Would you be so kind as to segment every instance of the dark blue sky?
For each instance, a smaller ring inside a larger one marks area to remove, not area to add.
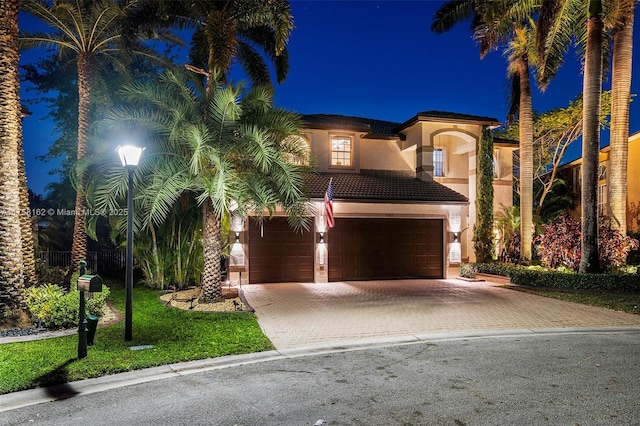
[[[433,16],[442,1],[292,1],[295,27],[289,41],[290,71],[286,81],[276,87],[276,104],[301,114],[314,113],[342,114],[402,122],[421,111],[438,110],[494,117],[504,122],[507,109],[506,61],[501,51],[490,52],[483,60],[479,59],[478,47],[472,39],[468,24],[462,24],[442,36],[429,31]],[[38,193],[43,193],[45,184],[58,178],[46,174],[57,164],[40,162],[34,158],[45,153],[53,138],[51,125],[43,120],[46,110],[30,106],[35,115],[24,119],[24,141],[29,187]],[[582,92],[582,81],[579,59],[569,55],[564,66],[544,94],[534,90],[533,107],[538,112],[565,106]],[[631,103],[630,133],[640,132],[640,100]],[[636,60],[631,93],[640,93],[640,64]],[[31,62],[37,57],[37,51],[23,54],[22,63]],[[640,52],[640,33],[636,28],[634,36],[635,51]],[[577,143],[568,160],[579,156],[580,149]],[[608,131],[604,131],[601,137],[606,141]],[[23,97],[28,98],[34,94],[23,92]],[[640,18],[636,13],[636,26],[640,25]],[[607,80],[603,88],[610,87]],[[28,24],[23,18],[21,25]]]

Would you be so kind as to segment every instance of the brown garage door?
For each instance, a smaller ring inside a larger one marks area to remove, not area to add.
[[[274,218],[264,222],[263,232],[261,237],[260,226],[252,222],[249,229],[249,283],[298,282],[313,282],[314,278],[313,262],[314,258],[314,244],[312,231],[301,233],[290,228],[286,218]]]
[[[398,278],[444,278],[443,235],[443,220],[405,219],[357,219],[337,218],[334,226],[328,233],[329,267],[329,281],[360,280]]]

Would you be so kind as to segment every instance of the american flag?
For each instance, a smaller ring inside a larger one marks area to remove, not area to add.
[[[334,227],[335,223],[333,213],[333,189],[332,178],[331,178],[327,189],[325,193],[324,202],[325,218],[327,229]]]

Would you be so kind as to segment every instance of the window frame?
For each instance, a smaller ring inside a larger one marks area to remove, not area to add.
[[[295,161],[292,154],[287,153],[284,157],[287,157],[287,162],[295,166],[308,167],[311,163],[311,144],[309,139],[304,135],[292,135],[285,138],[287,139],[291,138],[295,138],[297,143],[301,144],[304,143],[304,151],[306,151],[306,157],[303,162]],[[302,151],[302,149],[299,150]]]
[[[445,177],[447,173],[447,169],[446,168],[447,164],[446,159],[446,148],[442,147],[434,147],[432,155],[433,175],[435,177]],[[437,169],[436,163],[441,163],[441,175],[437,174]],[[439,162],[436,161],[436,152],[441,152],[441,161]]]
[[[354,163],[354,150],[355,140],[354,136],[340,133],[330,134],[329,139],[329,168],[352,169],[355,167]],[[348,152],[345,150],[334,150],[334,139],[349,139],[349,147],[348,156],[349,164],[337,164],[338,159],[336,159],[336,164],[334,164],[334,153],[346,154]]]

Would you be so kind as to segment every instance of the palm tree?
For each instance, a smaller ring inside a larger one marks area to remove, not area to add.
[[[293,26],[293,20],[288,0],[235,0],[219,1],[199,0],[187,2],[181,2],[162,0],[146,0],[141,2],[142,6],[138,9],[140,22],[148,21],[149,14],[155,13],[158,17],[165,17],[167,23],[195,29],[191,43],[190,58],[192,65],[207,70],[215,83],[224,83],[234,62],[238,63],[253,83],[259,85],[271,85],[271,80],[268,62],[273,64],[275,72],[275,80],[279,83],[285,79],[289,66],[286,45]]]
[[[602,77],[603,55],[602,48],[603,26],[601,1],[591,0],[589,6],[587,25],[587,42],[585,56],[583,95],[584,108],[583,113],[582,186],[581,227],[582,236],[581,249],[580,272],[599,272],[598,242],[597,194],[600,139],[599,125],[600,119],[600,101],[602,89]]]
[[[589,5],[601,10],[605,5],[606,14],[599,19],[603,21],[604,27],[613,37],[612,93],[610,170],[609,181],[609,200],[614,227],[626,231],[626,198],[628,147],[628,122],[630,91],[632,46],[635,0],[605,0],[593,2]],[[560,63],[573,37],[584,44],[589,26],[587,19],[587,9],[581,0],[551,0],[544,3],[540,15],[540,24],[538,28],[538,50],[543,53],[539,57],[551,62]],[[541,75],[545,74],[545,63],[540,63]],[[607,33],[602,34],[602,30],[591,28],[606,37]],[[585,54],[589,54],[590,50],[585,48]],[[595,225],[590,225],[589,229],[595,229]],[[599,118],[591,117],[594,122]]]
[[[77,62],[78,120],[77,161],[81,160],[86,155],[91,123],[91,101],[94,89],[94,82],[99,64],[99,58],[104,57],[121,66],[122,64],[115,54],[124,50],[117,44],[128,40],[119,31],[124,27],[125,13],[132,4],[125,1],[109,0],[92,1],[86,0],[62,0],[51,2],[40,0],[23,0],[22,8],[35,16],[54,29],[55,33],[42,33],[22,34],[20,41],[21,48],[43,46],[58,50],[61,55],[70,53]],[[79,260],[86,258],[87,238],[85,228],[85,211],[87,207],[84,192],[85,176],[78,172],[75,177],[76,190],[75,217],[71,263],[71,270],[76,269]],[[154,57],[152,51],[139,44],[134,43],[136,52],[145,56]]]
[[[609,185],[608,183],[610,212],[612,227],[619,229],[625,235],[627,230],[627,170],[629,126],[629,110],[632,64],[634,13],[636,0],[621,0],[611,5],[617,7],[609,14],[614,18],[608,20],[614,22],[613,29],[612,90],[612,104],[610,138]]]
[[[293,226],[305,226],[306,222],[303,216],[306,211],[301,170],[291,159],[292,152],[284,141],[289,136],[299,134],[301,123],[297,115],[273,107],[270,91],[262,86],[245,93],[240,86],[214,86],[209,90],[192,74],[190,80],[183,72],[165,72],[158,81],[137,84],[126,87],[125,98],[132,103],[132,107],[116,110],[105,122],[109,127],[133,125],[148,129],[154,137],[148,148],[145,164],[137,170],[137,209],[142,211],[141,226],[152,227],[163,222],[181,195],[192,192],[203,209],[203,254],[202,301],[216,301],[221,299],[220,260],[223,242],[220,230],[222,218],[229,213],[231,199],[238,203],[240,213],[250,212],[258,218],[275,213],[276,207],[287,213]],[[91,173],[105,180],[102,184],[96,185],[91,198],[96,208],[114,208],[126,192],[126,179],[121,169],[107,163]]]
[[[558,67],[570,41],[574,36],[579,41],[586,40],[584,67],[583,100],[583,124],[581,212],[582,220],[581,224],[582,230],[580,272],[599,272],[597,237],[597,193],[600,140],[599,128],[601,109],[603,54],[603,39],[602,0],[591,0],[586,9],[583,1],[575,0],[550,0],[543,3],[540,12],[538,31],[538,48],[541,60],[540,67],[541,80],[545,81]],[[553,63],[552,71],[548,71],[547,63]],[[580,36],[586,27],[586,37]]]
[[[167,16],[185,26],[195,28],[190,55],[193,65],[189,69],[206,76],[206,91],[212,91],[215,85],[224,84],[234,60],[238,61],[253,83],[265,87],[271,84],[269,69],[260,52],[264,53],[275,66],[277,83],[283,81],[288,71],[288,55],[286,46],[293,24],[289,3],[285,0],[239,0],[217,1],[200,0],[189,2],[177,2],[161,0],[150,0],[143,3],[142,11],[156,10],[159,14]],[[212,300],[218,298],[220,286],[220,222],[222,217],[212,202],[212,197],[202,199],[203,223],[203,256],[204,260],[203,281],[203,293],[206,299]]]
[[[20,308],[24,286],[20,218],[19,164],[19,149],[22,137],[19,74],[18,20],[19,0],[0,0],[0,27],[3,33],[0,39],[0,56],[2,63],[0,70],[0,126],[0,184],[2,191],[0,198],[0,314]]]
[[[18,149],[19,196],[20,198],[19,204],[20,216],[21,238],[24,272],[24,282],[25,286],[30,286],[36,284],[36,265],[34,245],[34,238],[32,228],[33,224],[30,212],[29,193],[28,189],[22,138],[20,138]]]
[[[481,58],[501,45],[507,44],[507,52],[509,56],[509,75],[513,82],[511,98],[512,102],[510,117],[519,113],[520,173],[521,249],[520,254],[520,262],[527,264],[531,261],[533,233],[533,116],[529,70],[532,52],[531,34],[535,25],[528,15],[531,10],[509,1],[473,0],[453,1],[446,2],[436,13],[430,29],[439,33],[447,31],[457,23],[471,19],[474,38],[479,42]]]

